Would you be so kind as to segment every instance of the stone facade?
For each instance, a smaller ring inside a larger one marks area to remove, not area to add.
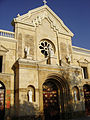
[[[5,87],[5,117],[9,116],[13,117],[32,116],[37,116],[41,115],[45,116],[45,105],[49,105],[49,101],[46,97],[47,104],[45,103],[44,98],[44,93],[48,95],[48,92],[52,96],[54,91],[57,92],[57,98],[51,97],[51,104],[53,99],[57,100],[55,104],[59,110],[55,111],[61,114],[66,114],[68,117],[67,113],[81,113],[86,111],[84,94],[83,85],[90,85],[90,50],[83,49],[78,47],[72,46],[72,41],[73,33],[66,27],[61,19],[46,5],[43,6],[30,11],[26,15],[19,16],[12,21],[12,24],[14,28],[15,32],[0,31],[0,56],[3,56],[2,68],[2,72],[0,74],[0,78],[1,84],[3,83]],[[49,86],[49,84],[57,86],[53,91],[53,92],[49,91],[44,91],[45,87]],[[85,72],[87,72],[88,77],[85,78]],[[83,68],[84,66],[84,70],[88,70],[83,72]],[[45,117],[41,118],[44,119]]]

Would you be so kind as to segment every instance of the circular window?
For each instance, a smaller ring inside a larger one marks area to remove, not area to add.
[[[54,55],[54,49],[51,43],[47,41],[43,40],[45,41],[41,41],[39,45],[40,50],[41,48],[41,52],[44,56],[45,54],[45,57],[49,56]]]

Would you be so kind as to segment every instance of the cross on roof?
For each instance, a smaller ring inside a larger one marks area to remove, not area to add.
[[[46,5],[47,1],[45,0],[43,0],[44,5]]]

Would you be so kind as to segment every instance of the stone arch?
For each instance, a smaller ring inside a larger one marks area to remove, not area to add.
[[[55,84],[53,85],[56,86],[57,96],[57,100],[59,108],[58,108],[60,113],[59,114],[59,115],[64,113],[67,112],[68,108],[68,103],[70,99],[70,92],[68,82],[64,79],[60,78],[60,76],[56,74],[51,74],[53,75],[49,75],[43,84],[43,85],[46,84],[47,85],[49,83]]]
[[[3,82],[1,80],[0,82],[0,86],[1,84],[3,89],[4,88],[5,90],[5,86]]]
[[[70,90],[69,88],[70,88],[68,81],[62,76],[58,74],[54,73],[53,73],[49,75],[48,74],[47,79],[53,78],[58,81],[58,83],[62,85],[64,89],[65,88],[69,94]]]
[[[53,74],[55,73],[52,74],[47,77],[47,79],[54,78],[57,82],[58,87],[64,92],[62,93],[64,98],[62,99],[64,99],[64,103],[62,104],[68,104],[68,102],[69,102],[71,98],[70,91],[70,87],[68,82],[65,78],[58,74]],[[67,111],[67,108],[64,108],[64,112]],[[65,101],[65,99],[66,99],[66,100]],[[64,107],[64,106],[63,105],[63,107]]]

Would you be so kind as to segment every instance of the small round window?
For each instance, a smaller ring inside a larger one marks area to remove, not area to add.
[[[41,51],[41,52],[45,57],[49,56],[53,56],[54,54],[54,48],[52,44],[48,41],[46,40],[44,40],[40,42],[39,47]]]

